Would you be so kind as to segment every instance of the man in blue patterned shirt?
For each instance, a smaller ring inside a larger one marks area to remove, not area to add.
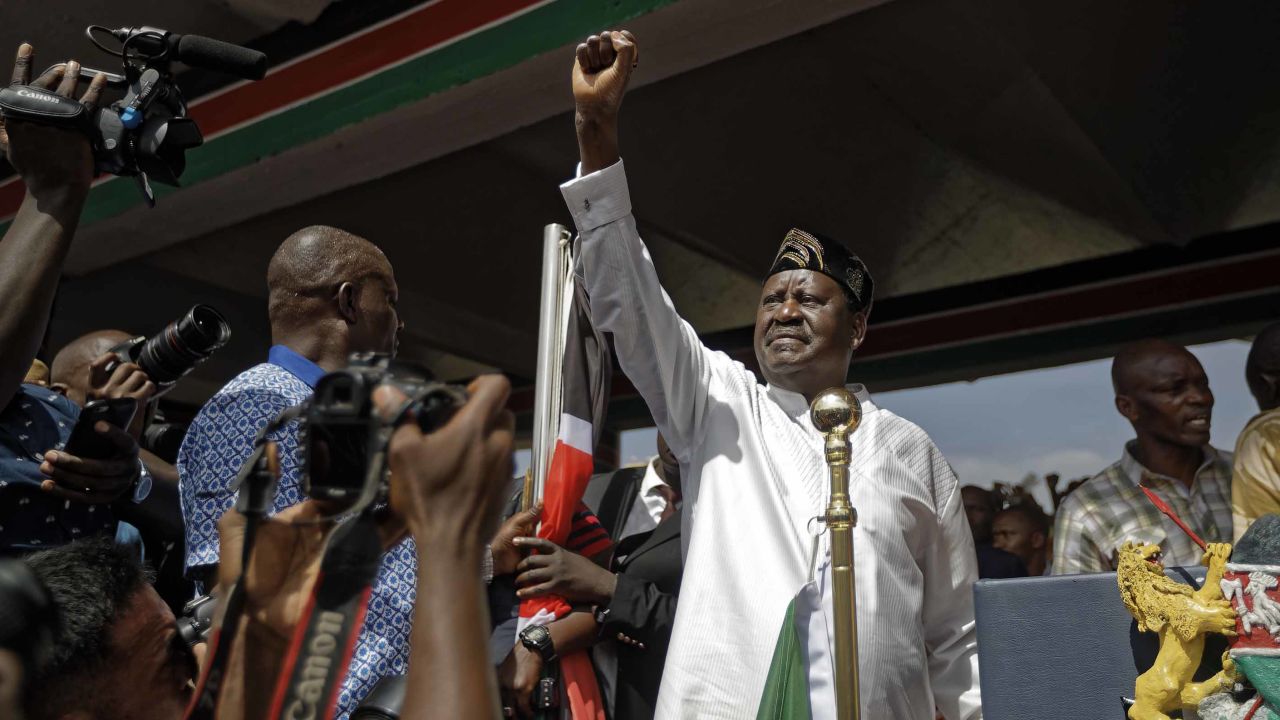
[[[269,309],[273,344],[266,362],[246,370],[226,385],[201,409],[188,431],[178,457],[181,496],[186,528],[187,575],[212,587],[219,558],[217,521],[234,503],[233,481],[251,450],[254,436],[281,411],[309,399],[321,375],[346,366],[352,352],[394,353],[401,324],[396,311],[398,291],[391,265],[381,251],[369,241],[331,227],[318,226],[302,229],[285,240],[268,266]],[[346,718],[380,678],[407,672],[412,611],[416,593],[416,553],[410,538],[386,554],[369,603],[366,619],[338,702],[339,718]],[[298,450],[298,424],[295,420],[268,437],[280,446],[281,476],[274,506],[276,512],[300,502],[301,459]]]

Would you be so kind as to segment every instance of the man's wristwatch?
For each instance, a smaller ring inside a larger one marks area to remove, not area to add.
[[[520,641],[527,649],[540,655],[545,663],[550,663],[557,658],[551,634],[546,626],[535,626],[527,628],[520,633]]]
[[[138,475],[134,480],[130,490],[130,498],[133,504],[140,504],[146,500],[152,490],[153,484],[153,478],[143,462],[139,459],[139,467],[140,471]]]

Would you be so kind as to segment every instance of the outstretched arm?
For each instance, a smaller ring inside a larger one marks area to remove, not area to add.
[[[620,366],[644,398],[663,435],[678,457],[686,457],[705,407],[716,356],[703,346],[695,331],[681,319],[659,281],[648,252],[638,234],[632,212],[625,171],[618,152],[618,114],[629,78],[639,56],[635,38],[625,31],[594,35],[578,47],[572,75],[582,176],[562,186],[562,192],[579,232],[582,268],[591,306],[591,321],[598,328],[613,335]]]
[[[9,229],[0,240],[0,296],[10,300],[0,304],[0,393],[0,407],[17,392],[44,335],[61,271],[92,180],[93,160],[88,138],[76,131],[17,121],[0,122],[0,148],[26,185],[25,197]],[[80,67],[74,60],[51,71],[31,82],[30,68],[34,61],[34,50],[25,43],[19,48],[12,83],[56,90],[58,94],[71,98],[76,91]],[[96,76],[81,100],[87,105],[95,105],[107,78],[103,75]]]

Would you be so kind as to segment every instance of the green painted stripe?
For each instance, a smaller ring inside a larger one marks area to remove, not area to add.
[[[219,137],[187,154],[187,167],[181,179],[185,187],[193,186],[280,152],[320,139],[338,130],[515,65],[584,36],[671,4],[677,0],[560,0],[354,84]],[[143,202],[135,182],[123,177],[98,186],[91,193],[81,220],[82,227],[119,214]],[[160,202],[176,188],[152,184]],[[565,56],[566,69],[572,59]]]

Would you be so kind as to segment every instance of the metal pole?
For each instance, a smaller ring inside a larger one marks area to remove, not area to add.
[[[545,226],[543,233],[543,252],[533,428],[530,471],[528,475],[522,504],[526,509],[542,498],[551,453],[558,430],[561,399],[559,388],[563,352],[562,303],[565,274],[565,253],[568,230],[560,224],[553,223]]]
[[[825,521],[830,532],[835,645],[835,679],[837,714],[838,720],[859,720],[860,705],[854,565],[853,528],[856,524],[856,511],[849,502],[849,465],[851,450],[849,437],[861,421],[860,404],[855,396],[842,386],[821,392],[811,403],[811,419],[814,425],[825,437],[825,459],[829,469],[831,486]]]

